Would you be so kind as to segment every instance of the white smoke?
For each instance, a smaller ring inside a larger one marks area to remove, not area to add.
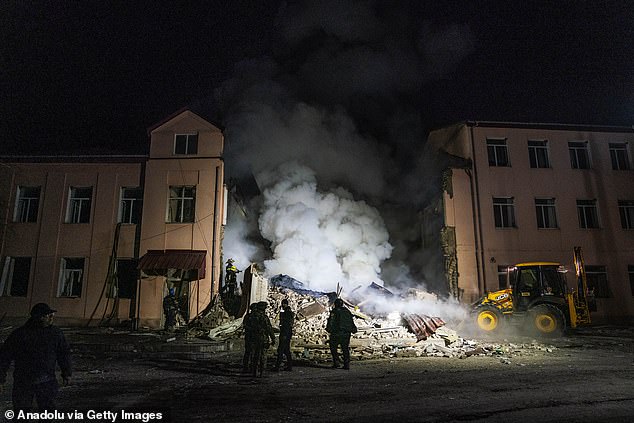
[[[381,262],[390,257],[392,247],[388,240],[389,236],[379,212],[363,201],[355,201],[351,193],[341,188],[323,192],[319,191],[315,174],[311,169],[296,162],[290,162],[271,170],[263,171],[257,175],[258,183],[263,190],[263,203],[259,221],[260,231],[263,237],[270,241],[273,258],[265,261],[266,275],[286,274],[302,282],[310,289],[324,291],[334,291],[338,283],[348,292],[360,284],[367,285],[373,282],[384,284],[380,277]]]

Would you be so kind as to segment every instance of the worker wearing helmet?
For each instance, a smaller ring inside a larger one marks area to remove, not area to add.
[[[337,298],[334,302],[334,308],[332,309],[327,322],[326,330],[330,335],[329,344],[331,353],[333,360],[332,368],[339,368],[341,364],[338,352],[338,347],[341,347],[343,358],[343,369],[349,370],[350,358],[350,354],[349,347],[351,334],[357,332],[357,328],[354,322],[351,312],[344,306],[344,302],[341,298]]]

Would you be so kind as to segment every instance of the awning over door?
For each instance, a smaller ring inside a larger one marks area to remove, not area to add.
[[[150,250],[139,260],[138,268],[147,274],[166,274],[168,269],[177,269],[189,271],[193,270],[197,270],[198,279],[204,279],[205,275],[206,251],[202,250]]]

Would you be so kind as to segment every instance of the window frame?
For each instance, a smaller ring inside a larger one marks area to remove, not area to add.
[[[514,210],[515,206],[514,201],[514,197],[493,197],[494,224],[496,229],[518,228]]]
[[[622,229],[630,230],[634,228],[634,200],[618,200],[618,205],[619,213]]]
[[[580,200],[578,199],[576,203],[577,205],[577,211],[580,229],[597,229],[601,228],[601,222],[597,202],[596,198],[591,200],[585,199]],[[594,210],[594,213],[590,214],[595,218],[596,222],[596,226],[588,226],[588,214],[585,212],[588,210]],[[579,204],[582,202],[592,203],[590,204]],[[583,211],[583,216],[582,213],[582,209]]]
[[[32,267],[32,257],[14,256],[6,256],[2,262],[2,267],[0,275],[0,297],[14,297],[23,298],[28,296],[28,291],[30,283]],[[24,285],[17,285],[21,290],[16,292],[16,274],[15,272],[16,264],[16,260],[22,261],[23,260],[28,260],[27,267],[26,278],[23,277],[17,278],[20,281],[24,281]]]
[[[179,133],[174,135],[174,144],[173,155],[194,155],[198,154],[198,141],[199,135],[196,131],[196,133]],[[179,150],[179,138],[183,144],[183,148]]]
[[[194,223],[196,218],[196,185],[170,185],[168,189],[168,197],[165,221],[167,223]],[[177,204],[173,212],[179,215],[175,217],[171,216],[172,207],[173,201]],[[176,189],[181,189],[179,196],[173,197],[172,192]],[[193,191],[191,196],[186,196],[185,190],[192,189]],[[185,216],[185,210],[191,210],[191,216]],[[192,203],[188,209],[186,206],[190,202]],[[192,220],[185,220],[186,217]]]
[[[13,218],[13,222],[20,223],[35,223],[38,221],[41,192],[41,186],[34,186],[18,185],[16,192],[16,198]],[[28,189],[37,190],[37,197],[27,197],[23,195],[23,191]],[[26,203],[26,207],[24,207],[24,203]],[[33,209],[35,214],[33,215]]]
[[[529,166],[534,169],[551,168],[549,149],[549,144],[548,140],[544,139],[529,139],[527,142],[528,146],[529,162]]]
[[[585,265],[586,281],[589,289],[592,289],[595,298],[612,298],[613,296],[610,287],[608,275],[607,266],[603,265]],[[604,279],[595,279],[595,276],[599,278],[604,275]]]
[[[70,186],[68,192],[67,210],[66,215],[65,223],[74,224],[83,224],[90,223],[92,211],[93,187],[91,186]],[[80,190],[90,190],[90,194],[89,197],[78,197],[76,192]]]
[[[632,170],[630,156],[629,146],[627,142],[620,142],[618,143],[609,143],[609,150],[612,167],[613,170]],[[620,151],[622,154],[618,154]]]
[[[490,167],[511,167],[511,163],[510,158],[508,142],[507,138],[487,138],[486,140],[488,160]],[[503,160],[498,156],[503,156]],[[500,154],[503,150],[504,154]]]
[[[120,192],[120,197],[118,218],[118,222],[124,224],[137,224],[141,223],[143,204],[143,189],[140,187],[121,187]],[[135,190],[141,196],[129,197],[126,196],[126,192]],[[125,206],[129,201],[131,205],[127,207]]]
[[[58,283],[57,298],[81,298],[84,282],[84,277],[86,265],[86,257],[62,257],[60,261],[60,266]],[[81,262],[81,266],[73,267],[69,267],[70,262],[76,260]],[[66,284],[70,278],[70,292],[67,293]],[[72,275],[80,275],[75,279],[71,278]],[[75,291],[79,291],[76,294]]]
[[[537,229],[559,229],[558,219],[556,207],[556,199],[553,197],[544,198],[538,197],[534,199],[536,213],[537,225]],[[554,220],[554,225],[547,225],[547,220],[550,221],[549,217],[552,217],[552,220]],[[551,202],[544,204],[538,204],[538,202],[542,202],[544,201]],[[541,217],[543,226],[540,226],[540,217]],[[547,210],[552,210],[552,215],[547,212]]]
[[[590,152],[589,145],[588,141],[568,141],[568,147],[570,159],[570,164],[572,169],[580,169],[580,170],[592,168],[592,164]],[[580,157],[579,152],[583,152],[585,154],[583,156],[586,162],[586,166],[581,166],[579,158]]]

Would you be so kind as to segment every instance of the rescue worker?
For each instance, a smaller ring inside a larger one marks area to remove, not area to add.
[[[265,312],[268,305],[266,301],[257,302],[255,317],[256,316],[254,331],[254,342],[252,374],[255,378],[258,374],[261,378],[266,364],[266,354],[270,345],[275,345],[275,337],[271,323]]]
[[[256,313],[257,303],[253,303],[249,306],[249,310],[243,318],[244,342],[243,373],[247,373],[252,370],[252,366],[254,365],[253,358],[255,335],[257,324],[257,318]]]
[[[334,308],[332,309],[327,322],[326,330],[330,335],[329,344],[331,353],[333,360],[332,368],[339,368],[341,364],[340,358],[338,352],[338,347],[341,347],[343,358],[343,369],[349,370],[350,358],[350,354],[349,347],[351,334],[357,332],[357,328],[354,322],[351,312],[344,306],[344,302],[341,298],[337,298],[334,302]]]
[[[228,259],[226,263],[225,276],[225,280],[226,284],[225,288],[228,294],[235,294],[237,286],[237,274],[241,272],[234,264],[234,259]]]
[[[168,295],[164,297],[163,302],[163,308],[165,316],[164,330],[170,332],[175,331],[176,321],[177,315],[179,307],[178,302],[175,296],[175,288],[169,288]]]
[[[56,375],[56,365],[60,366],[62,379],[65,386],[69,383],[72,372],[70,349],[63,333],[59,328],[53,325],[53,318],[56,311],[44,303],[37,303],[31,310],[29,320],[21,327],[13,331],[8,337],[0,349],[0,393],[6,380],[7,370],[14,361],[12,401],[14,410],[29,410],[32,406],[34,397],[40,411],[55,409],[59,387]]]
[[[293,330],[294,318],[294,314],[289,304],[288,299],[283,299],[281,304],[280,317],[280,330],[279,341],[277,351],[277,358],[274,370],[279,370],[283,360],[283,356],[286,356],[286,365],[284,370],[291,371],[292,369],[292,360],[290,346]]]

